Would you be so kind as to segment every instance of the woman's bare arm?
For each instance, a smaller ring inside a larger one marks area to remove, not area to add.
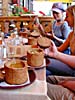
[[[66,64],[67,64],[73,68],[75,68],[75,56],[71,55],[69,55],[62,53],[58,51],[56,46],[55,45],[53,41],[51,41],[51,44],[49,50],[51,51],[49,52],[48,53],[49,56],[57,59],[65,63]]]
[[[55,57],[57,59],[67,64],[73,68],[75,68],[75,56],[69,55],[59,52],[58,52]]]

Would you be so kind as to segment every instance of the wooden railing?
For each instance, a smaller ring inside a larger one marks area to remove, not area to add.
[[[1,27],[3,32],[7,32],[9,29],[9,22],[11,21],[15,21],[16,26],[19,30],[20,29],[20,25],[22,21],[23,22],[25,23],[24,27],[26,27],[31,30],[33,30],[33,23],[35,16],[12,16],[8,17],[2,16],[0,17],[0,21]],[[42,16],[44,17],[39,17],[40,22],[44,28],[46,32],[48,32],[52,31],[52,26],[53,18],[49,16]]]

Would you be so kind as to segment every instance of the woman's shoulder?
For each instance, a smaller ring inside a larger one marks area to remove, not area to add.
[[[72,36],[74,33],[72,30],[69,35]]]
[[[68,37],[69,38],[71,39],[74,33],[75,32],[71,31]]]

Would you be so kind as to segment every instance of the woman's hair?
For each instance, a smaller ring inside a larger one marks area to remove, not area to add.
[[[74,35],[75,33],[75,5],[68,7],[67,10],[70,14],[74,16],[74,29],[73,27],[74,31]]]
[[[75,5],[71,5],[73,6],[69,6],[67,9],[68,12],[69,10],[69,14],[70,12],[73,16],[75,12]]]

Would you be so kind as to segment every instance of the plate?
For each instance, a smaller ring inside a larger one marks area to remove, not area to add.
[[[46,66],[42,66],[36,67],[28,66],[28,69],[36,69],[36,70],[44,68]]]
[[[24,84],[18,85],[11,85],[6,83],[5,81],[0,83],[0,88],[5,89],[15,89],[25,87],[32,84],[35,80],[36,79],[36,75],[34,71],[35,70],[28,70],[29,76],[29,82],[26,83],[26,81]]]

